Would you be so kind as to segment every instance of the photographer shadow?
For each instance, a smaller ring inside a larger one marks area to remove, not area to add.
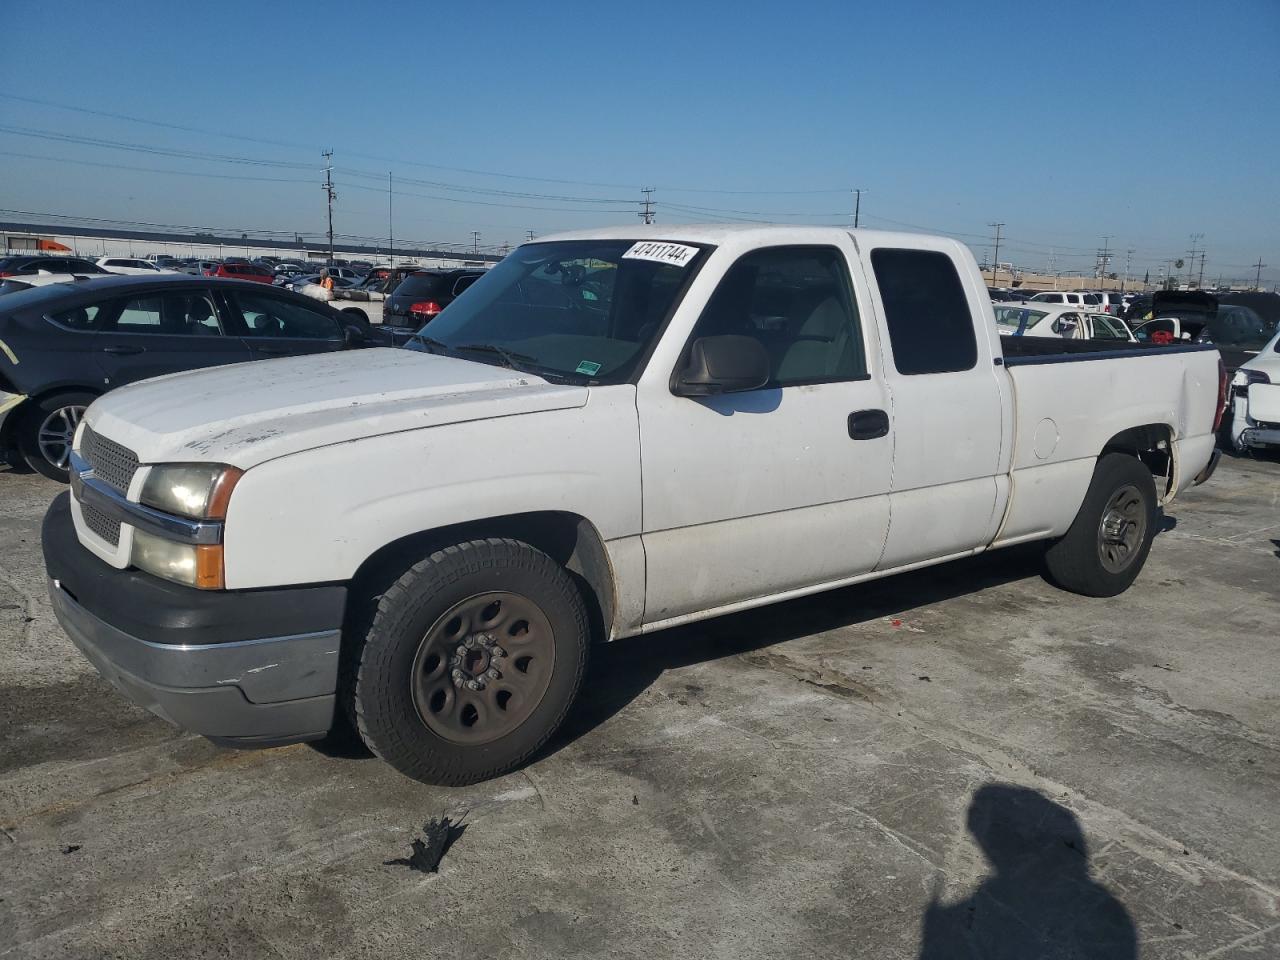
[[[1125,906],[1091,876],[1088,852],[1083,830],[1072,812],[1035,791],[1009,784],[988,784],[977,791],[970,804],[967,821],[969,831],[991,865],[991,871],[970,896],[949,906],[940,902],[941,889],[936,889],[923,918],[920,960],[1046,960],[1076,958],[1095,960],[1134,960],[1137,956],[1137,930]]]

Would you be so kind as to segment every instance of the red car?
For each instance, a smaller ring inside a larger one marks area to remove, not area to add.
[[[219,263],[214,270],[206,270],[203,275],[207,276],[246,280],[270,284],[274,282],[274,274],[269,270],[258,265],[237,263]]]

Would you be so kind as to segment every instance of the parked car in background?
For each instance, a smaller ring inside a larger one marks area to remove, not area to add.
[[[31,276],[43,273],[65,275],[105,275],[109,272],[89,259],[71,256],[25,255],[0,256],[0,278]]]
[[[0,338],[8,348],[0,353],[0,451],[17,451],[30,467],[52,478],[65,480],[71,441],[83,411],[98,395],[121,385],[174,372],[243,361],[339,350],[354,346],[389,344],[391,339],[323,304],[285,291],[210,278],[195,278],[178,273],[149,276],[119,276],[50,284],[0,297]]]
[[[302,268],[291,265],[279,265],[273,269],[273,283],[276,285],[285,285],[300,277],[304,276],[305,274]]]
[[[108,272],[123,275],[154,275],[178,271],[164,269],[159,265],[160,261],[154,261],[136,258],[118,257],[104,257],[97,259],[96,264]]]
[[[1214,345],[1219,351],[1229,374],[1259,354],[1275,334],[1280,314],[1264,317],[1251,307],[1240,303],[1221,304],[1216,297],[1204,291],[1159,291],[1152,296],[1151,318],[1134,326],[1134,334],[1139,341],[1160,345],[1189,342]]]
[[[383,303],[383,325],[416,330],[436,317],[464,291],[484,275],[483,271],[471,269],[418,270],[405,276]]]
[[[1256,448],[1280,449],[1280,329],[1276,334],[1252,357],[1238,367],[1233,374],[1231,392],[1231,414],[1228,427],[1231,446],[1239,453]]]
[[[996,304],[994,308],[998,330],[1003,336],[1056,337],[1063,339],[1109,341],[1120,343],[1136,342],[1133,334],[1120,318],[1107,314],[1081,310],[1074,306],[1024,304],[1018,305]]]
[[[87,281],[100,275],[74,274],[58,274],[43,273],[36,275],[30,275],[0,279],[0,295],[17,292],[24,290],[55,284],[79,282]]]
[[[1031,296],[1029,302],[1050,304],[1071,305],[1082,307],[1086,302],[1082,293],[1070,291],[1042,291]]]
[[[327,268],[331,276],[337,279],[349,280],[354,283],[360,281],[365,275],[348,266],[329,266]]]
[[[283,285],[290,289],[297,290],[310,285],[318,285],[322,279],[321,274],[315,273],[314,274],[296,275],[287,280]],[[345,278],[333,276],[335,289],[348,289],[356,286],[359,281],[353,278]]]
[[[199,276],[207,276],[218,267],[220,261],[205,259],[195,259],[184,263],[183,272]]]
[[[1099,299],[1099,305],[1101,312],[1121,316],[1124,309],[1124,295],[1117,291],[1101,291],[1096,294]]]
[[[206,272],[207,276],[231,279],[237,279],[269,284],[273,283],[274,275],[271,270],[265,267],[245,262],[232,262],[228,261],[217,265],[213,270]]]

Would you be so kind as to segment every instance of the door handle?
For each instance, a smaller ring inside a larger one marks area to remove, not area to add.
[[[259,353],[270,355],[284,355],[290,353],[289,347],[262,346],[255,347]]]
[[[851,439],[860,440],[876,439],[886,436],[889,432],[889,415],[883,410],[871,409],[851,413],[848,418],[848,431]]]
[[[102,348],[103,352],[114,355],[133,355],[145,352],[145,347],[140,346],[122,345],[109,345]]]

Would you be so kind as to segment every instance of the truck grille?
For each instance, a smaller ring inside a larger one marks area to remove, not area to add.
[[[81,510],[85,523],[93,533],[114,546],[118,546],[120,533],[120,522],[107,516],[91,506],[81,504]]]
[[[127,493],[131,481],[139,466],[138,458],[132,451],[121,445],[100,436],[86,425],[81,436],[80,455],[94,471],[95,476],[122,493]]]

